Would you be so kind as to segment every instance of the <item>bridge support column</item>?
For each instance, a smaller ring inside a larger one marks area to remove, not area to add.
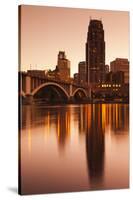
[[[69,98],[68,102],[70,103],[74,103],[73,102],[72,89],[72,86],[73,88],[72,84],[70,84],[69,91]]]
[[[70,84],[70,89],[69,94],[70,92],[70,98],[72,95],[72,84]]]
[[[74,100],[73,96],[70,96],[68,101],[69,103],[73,103],[74,101]]]
[[[92,99],[91,91],[91,87],[90,89],[89,87],[88,94],[89,99]]]
[[[31,104],[29,105],[33,104],[34,101],[32,100],[34,100],[32,95],[31,94],[31,83],[32,85],[31,81],[31,77],[30,76],[26,76],[26,93],[25,91],[26,95],[26,104]]]
[[[26,100],[25,100],[27,105],[28,103],[30,105],[34,103],[34,99],[32,95],[26,95]]]
[[[26,93],[25,91],[26,95],[30,95],[31,93],[31,77],[30,76],[26,76]]]

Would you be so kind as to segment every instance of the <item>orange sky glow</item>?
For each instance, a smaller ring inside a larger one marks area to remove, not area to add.
[[[129,58],[129,12],[125,11],[117,11],[95,10],[90,9],[68,8],[64,8],[41,6],[31,6],[23,5],[21,8],[21,36],[20,41],[21,53],[20,66],[21,70],[25,71],[29,69],[54,69],[57,64],[57,55],[59,51],[65,51],[67,57],[71,62],[71,76],[78,71],[78,63],[85,60],[85,45],[87,38],[87,34],[90,17],[93,19],[102,19],[103,26],[105,34],[106,50],[106,64],[110,64],[110,60],[111,61],[118,57],[121,58]]]

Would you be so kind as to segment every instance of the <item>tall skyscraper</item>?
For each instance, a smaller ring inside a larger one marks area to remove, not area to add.
[[[67,59],[66,58],[65,52],[63,51],[59,51],[57,63],[57,68],[59,75],[62,80],[69,80],[70,78],[70,61]]]
[[[79,80],[80,83],[85,83],[86,81],[86,62],[84,61],[80,62],[79,62],[78,66]]]
[[[87,37],[86,48],[86,79],[88,83],[100,83],[104,79],[105,73],[105,49],[104,32],[103,25],[101,20],[99,20],[91,19],[89,24]]]
[[[124,72],[124,82],[128,84],[129,82],[129,63],[128,59],[122,58],[116,58],[114,61],[110,62],[110,70],[113,72],[118,72],[119,71]]]

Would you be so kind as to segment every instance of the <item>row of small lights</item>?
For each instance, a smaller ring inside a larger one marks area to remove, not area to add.
[[[101,86],[106,88],[107,87],[113,87],[111,86],[116,87],[121,87],[121,85],[119,84],[112,84],[114,85],[108,84],[102,84]],[[100,86],[101,85],[97,86],[100,87]]]

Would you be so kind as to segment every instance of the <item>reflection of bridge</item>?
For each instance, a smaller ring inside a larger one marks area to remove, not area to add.
[[[26,72],[21,72],[19,73],[20,77],[19,78],[20,82],[19,87],[20,85],[20,96],[27,100],[30,104],[34,99],[38,99],[43,98],[45,99],[45,101],[49,100],[49,102],[54,100],[59,101],[63,101],[67,102],[77,100],[88,100],[90,96],[90,89],[88,86],[84,85],[79,85],[72,83],[74,82],[63,81],[55,79],[48,78],[43,75],[33,75],[29,74]]]

